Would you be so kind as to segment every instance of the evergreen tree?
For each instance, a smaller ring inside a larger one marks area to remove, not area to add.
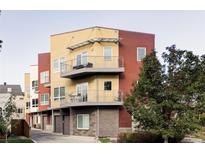
[[[164,66],[161,65],[156,56],[155,52],[145,57],[143,61],[143,68],[141,69],[140,78],[138,83],[133,84],[133,89],[130,95],[128,95],[125,102],[125,106],[129,112],[133,115],[135,122],[137,122],[139,127],[145,130],[153,132],[160,135],[164,138],[165,142],[168,142],[169,138],[173,138],[177,136],[182,136],[186,134],[192,133],[198,129],[198,122],[196,109],[199,104],[203,104],[203,100],[201,96],[201,92],[198,87],[202,87],[202,83],[199,82],[199,75],[202,69],[201,64],[199,57],[194,55],[193,53],[189,51],[176,49],[175,45],[171,46],[172,47],[167,47],[167,52],[164,52],[162,57],[163,57],[165,64]],[[165,68],[167,69],[165,72]]]

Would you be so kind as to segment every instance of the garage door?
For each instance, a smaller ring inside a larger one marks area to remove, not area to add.
[[[44,116],[43,119],[43,130],[46,130],[47,118],[47,116]]]
[[[64,116],[64,120],[63,129],[63,134],[68,135],[70,134],[70,117],[68,116]]]
[[[118,133],[119,119],[119,113],[117,109],[100,109],[99,114],[100,118],[99,116],[99,135],[102,136],[107,136],[116,137]]]
[[[54,124],[55,128],[55,132],[58,133],[62,133],[62,117],[60,116],[55,116],[54,118],[54,122],[55,126]]]

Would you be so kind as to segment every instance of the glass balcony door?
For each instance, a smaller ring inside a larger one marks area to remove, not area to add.
[[[87,58],[88,60],[87,56],[88,58],[87,53],[88,52],[83,52],[85,53],[82,53],[76,56],[76,66],[85,65],[87,65],[88,61]]]
[[[82,84],[78,84],[76,87],[77,99],[78,97],[78,102],[87,102],[88,98],[88,83],[80,83]]]

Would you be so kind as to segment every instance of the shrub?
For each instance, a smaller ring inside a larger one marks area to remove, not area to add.
[[[157,135],[149,132],[143,131],[139,132],[133,133],[120,133],[118,137],[118,142],[121,143],[163,143],[164,140],[163,139],[160,135]]]
[[[139,131],[141,132],[131,133],[120,133],[118,136],[118,142],[121,143],[163,143],[164,141],[164,140],[161,135],[158,135],[150,132],[144,131]],[[168,139],[169,142],[172,143],[177,143],[181,142],[181,141],[184,137],[186,135],[182,134],[176,134],[176,136]]]

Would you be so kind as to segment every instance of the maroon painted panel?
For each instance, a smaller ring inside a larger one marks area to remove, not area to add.
[[[146,47],[147,54],[151,53],[153,51],[154,47],[155,35],[151,34],[134,32],[120,30],[119,33],[120,42],[119,47],[119,56],[123,58],[124,62],[125,71],[124,73],[120,75],[119,86],[124,95],[129,94],[132,87],[132,84],[134,81],[139,79],[139,75],[142,64],[142,62],[138,61],[137,60],[137,47]],[[120,110],[119,119],[119,123],[120,127],[131,127],[131,117],[123,107]]]
[[[38,55],[38,88],[39,92],[38,95],[39,105],[38,107],[39,111],[45,110],[49,108],[47,107],[50,107],[50,98],[49,101],[49,105],[41,105],[40,102],[40,95],[44,93],[49,93],[49,99],[50,97],[50,88],[45,87],[43,83],[42,85],[40,82],[40,73],[45,71],[49,71],[49,81],[50,79],[50,53],[41,53],[39,54]]]

